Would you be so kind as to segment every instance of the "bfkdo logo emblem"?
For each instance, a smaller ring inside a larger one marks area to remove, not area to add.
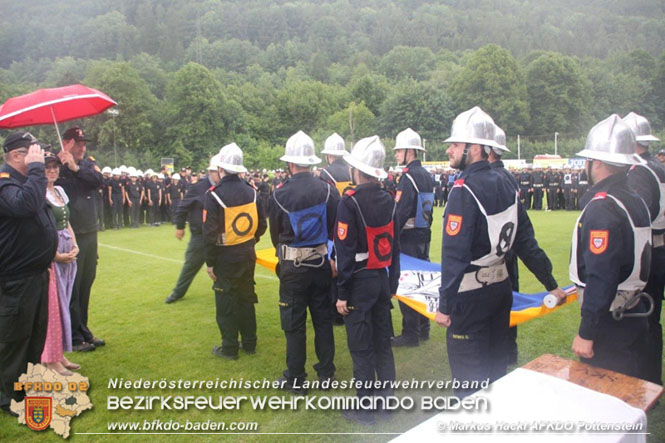
[[[25,397],[25,420],[28,427],[33,430],[37,431],[41,431],[48,428],[52,418],[52,397]]]

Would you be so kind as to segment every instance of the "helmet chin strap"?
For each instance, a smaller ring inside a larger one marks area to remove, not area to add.
[[[592,167],[592,163],[593,159],[587,158],[585,167],[585,171],[587,175],[587,179],[589,183],[589,185],[591,188],[594,184],[592,177],[591,171]]]
[[[464,170],[467,165],[466,163],[468,152],[470,147],[469,143],[465,143],[465,145],[462,157],[460,162],[459,167],[460,170]]]

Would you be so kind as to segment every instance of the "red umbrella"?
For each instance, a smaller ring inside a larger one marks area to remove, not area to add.
[[[8,99],[0,108],[0,128],[14,128],[37,125],[54,124],[60,141],[60,135],[57,123],[86,117],[98,114],[113,106],[118,104],[105,94],[97,90],[83,85],[78,84],[63,87],[42,89],[23,95]]]

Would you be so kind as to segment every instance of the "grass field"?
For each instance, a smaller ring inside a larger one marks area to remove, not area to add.
[[[95,407],[72,421],[72,441],[171,441],[177,440],[203,441],[220,439],[219,435],[175,436],[171,435],[82,435],[82,433],[107,433],[107,423],[128,421],[177,420],[228,422],[237,421],[258,422],[260,433],[276,433],[272,435],[234,435],[221,437],[241,441],[387,441],[396,436],[384,433],[402,433],[433,414],[416,411],[398,413],[389,421],[367,428],[350,424],[343,419],[338,411],[288,411],[254,410],[248,405],[239,411],[190,410],[186,411],[108,411],[107,396],[162,395],[282,395],[281,391],[158,390],[108,389],[109,378],[156,380],[206,380],[244,378],[249,380],[276,379],[285,367],[285,340],[280,327],[277,302],[278,282],[274,274],[258,266],[256,271],[257,313],[259,343],[256,356],[241,355],[238,361],[223,361],[211,354],[211,349],[220,343],[211,284],[204,270],[200,272],[184,299],[168,306],[163,301],[174,285],[181,266],[188,237],[182,242],[175,240],[171,224],[157,228],[143,227],[138,230],[105,231],[99,234],[99,266],[91,302],[89,325],[96,335],[108,341],[106,346],[91,353],[71,355],[70,359],[82,365],[81,373],[90,379],[91,387],[89,394]],[[519,327],[519,366],[547,352],[573,359],[570,347],[579,323],[579,306],[572,304],[546,317],[532,321]],[[431,339],[418,348],[399,349],[395,351],[398,379],[445,380],[450,378],[443,329],[433,325]],[[539,242],[553,261],[556,278],[561,286],[568,285],[568,261],[571,231],[578,213],[530,211]],[[4,414],[0,416],[0,441],[52,441],[60,438],[51,431],[37,433],[17,424],[16,420]],[[335,327],[337,380],[352,379],[352,367],[343,327]],[[665,413],[660,405],[649,416],[649,442],[665,441]],[[441,208],[436,208],[431,254],[432,261],[440,262]],[[521,289],[525,292],[539,292],[543,289],[531,274],[521,265],[520,274]],[[310,380],[316,379],[312,327],[308,331],[308,371]],[[353,395],[353,390],[326,393],[311,390],[312,395]],[[393,321],[398,332],[401,319],[399,309],[393,309]],[[326,435],[327,433],[378,433],[374,435]],[[266,234],[257,248],[268,247],[270,242]],[[318,435],[274,435],[282,433],[314,433]],[[424,393],[404,391],[397,394],[416,396]]]

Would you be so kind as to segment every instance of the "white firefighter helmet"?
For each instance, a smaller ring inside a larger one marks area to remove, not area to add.
[[[492,118],[480,108],[476,106],[471,109],[461,113],[455,119],[452,125],[450,137],[445,140],[446,143],[461,143],[476,144],[493,147],[499,146],[494,139],[496,126]]]
[[[144,172],[142,170],[138,169],[136,172],[138,177],[142,177],[144,176]]]
[[[285,150],[285,154],[279,159],[282,161],[306,167],[321,163],[321,160],[315,154],[314,142],[309,136],[302,131],[299,131],[289,138],[286,143]]]
[[[399,133],[396,137],[396,142],[395,146],[393,150],[406,149],[413,149],[422,151],[426,151],[425,150],[422,145],[422,141],[420,136],[417,132],[410,128],[407,128]]]
[[[647,145],[649,141],[659,141],[659,139],[651,134],[651,129],[649,121],[644,117],[633,112],[631,112],[622,119],[631,129],[635,135],[636,141],[641,144]]]
[[[324,144],[324,148],[321,152],[321,154],[333,155],[334,156],[343,156],[349,153],[345,150],[345,141],[338,133],[334,133],[327,138]]]
[[[157,176],[158,179],[163,180],[165,177],[163,173],[158,173]]]
[[[636,142],[634,133],[631,129],[617,114],[614,114],[595,125],[588,134],[584,149],[576,154],[579,156],[602,161],[610,164],[625,165],[643,164],[644,160],[636,154],[635,147]]]
[[[179,173],[175,173],[172,175],[172,179],[175,180],[181,180],[181,177]]]
[[[232,174],[243,173],[247,172],[247,170],[243,165],[243,153],[240,147],[235,142],[222,147],[218,154],[219,156],[217,163],[218,167]]]
[[[120,176],[121,174],[121,170],[118,168],[114,168],[112,171],[112,175],[115,176]]]
[[[135,177],[139,178],[138,177],[138,174],[135,168],[134,171],[129,171],[129,174],[128,174],[130,178]]]
[[[110,174],[112,173],[112,169],[110,167],[106,166],[102,169],[102,173],[105,174],[107,173]]]
[[[378,135],[364,138],[358,141],[354,146],[350,154],[344,155],[343,159],[351,166],[369,175],[379,179],[387,178],[387,174],[384,169],[385,153],[385,148]]]

